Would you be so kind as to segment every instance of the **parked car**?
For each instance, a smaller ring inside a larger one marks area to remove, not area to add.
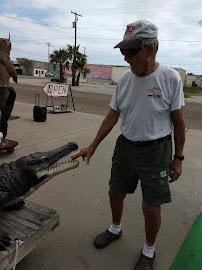
[[[47,77],[53,77],[53,74],[48,72],[46,72],[45,75]]]

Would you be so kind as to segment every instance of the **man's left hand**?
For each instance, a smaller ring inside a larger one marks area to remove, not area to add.
[[[182,172],[182,161],[178,160],[179,159],[175,159],[172,162],[171,166],[170,164],[170,172],[169,174],[170,178],[169,183],[173,182],[177,180],[178,180],[178,179]]]

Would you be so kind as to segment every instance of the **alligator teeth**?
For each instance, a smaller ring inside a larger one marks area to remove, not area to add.
[[[48,169],[37,172],[37,177],[39,178],[45,175],[46,176],[50,176],[52,175],[61,173],[65,171],[70,170],[79,166],[79,161],[77,160],[70,160],[64,159],[64,160],[62,163],[61,160],[60,160],[54,164]]]

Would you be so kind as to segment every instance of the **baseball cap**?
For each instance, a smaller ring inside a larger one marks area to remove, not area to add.
[[[158,37],[158,29],[156,25],[149,21],[145,20],[138,20],[138,21],[128,24],[126,28],[125,33],[123,37],[123,40],[117,44],[114,48],[128,49],[133,48],[135,44],[138,39],[154,39]]]

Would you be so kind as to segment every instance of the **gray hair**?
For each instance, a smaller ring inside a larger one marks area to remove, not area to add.
[[[154,39],[142,39],[142,43],[141,41],[143,48],[144,46],[153,45],[154,46],[156,53],[158,51],[158,47],[159,43],[157,38],[152,38]]]

